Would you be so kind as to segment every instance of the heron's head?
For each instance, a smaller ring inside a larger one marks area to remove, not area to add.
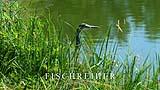
[[[81,30],[94,28],[98,28],[98,26],[90,25],[85,23],[81,23],[79,26],[80,31]]]

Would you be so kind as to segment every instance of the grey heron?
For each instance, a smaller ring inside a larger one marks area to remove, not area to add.
[[[80,45],[82,43],[80,42],[80,34],[83,30],[92,29],[92,28],[98,28],[98,26],[90,25],[85,23],[82,23],[79,25],[76,31],[76,46],[75,46],[75,52],[73,56],[77,57],[75,59],[77,63],[77,59],[79,55]],[[76,56],[75,55],[76,55]]]

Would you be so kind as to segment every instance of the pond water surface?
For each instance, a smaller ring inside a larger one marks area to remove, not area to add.
[[[102,28],[94,30],[88,31],[86,32],[90,34],[90,38],[84,38],[87,39],[92,39],[96,42],[94,43],[99,43],[98,39],[99,40],[100,40],[105,37],[105,33],[107,32],[109,25],[113,24],[112,25],[112,28],[110,40],[110,45],[114,45],[111,43],[118,43],[118,50],[117,54],[120,59],[130,52],[142,58],[144,58],[148,55],[152,57],[152,59],[155,55],[157,51],[158,53],[160,49],[160,12],[159,10],[160,0],[154,0],[156,1],[150,0],[30,0],[32,1],[26,0],[28,1],[21,2],[24,4],[29,7],[30,7],[31,11],[37,10],[36,11],[41,15],[45,15],[49,14],[46,12],[50,11],[51,16],[55,19],[59,18],[63,21],[72,25],[76,28],[79,24],[83,22],[91,24],[100,26]],[[63,26],[63,32],[64,32],[70,36],[71,39],[74,36],[75,32],[70,26],[64,23]],[[121,32],[117,29],[116,24],[118,23],[118,19],[119,20],[121,28],[122,28],[123,32]],[[97,50],[99,50],[98,47]]]

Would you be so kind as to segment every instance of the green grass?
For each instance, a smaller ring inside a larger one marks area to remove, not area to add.
[[[56,90],[68,90],[72,89],[89,90],[158,90],[160,83],[158,80],[158,76],[160,72],[160,59],[158,54],[156,54],[156,65],[148,63],[148,58],[145,59],[143,64],[139,65],[137,57],[133,55],[129,56],[126,55],[126,59],[121,62],[119,60],[115,60],[117,49],[117,44],[113,44],[113,48],[109,48],[108,45],[111,27],[110,26],[107,33],[106,31],[106,38],[100,42],[100,47],[101,45],[100,52],[96,52],[97,47],[91,48],[91,40],[85,41],[83,39],[83,46],[81,46],[81,51],[74,51],[75,46],[73,40],[71,40],[66,36],[64,37],[60,32],[63,29],[55,26],[50,17],[50,15],[46,17],[40,17],[36,15],[25,17],[24,16],[27,11],[25,11],[19,5],[17,1],[9,2],[4,2],[0,1],[0,89],[9,90],[15,89],[18,90],[25,89]],[[56,78],[52,79],[50,78],[46,80],[45,77],[45,73],[72,73],[80,73],[106,73],[106,79],[97,80],[95,79],[68,79]],[[82,56],[77,59],[77,55]],[[59,26],[63,27],[60,22]],[[61,39],[65,38],[66,42]],[[111,52],[109,54],[106,52]]]

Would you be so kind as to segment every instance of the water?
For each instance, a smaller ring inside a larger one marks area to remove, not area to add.
[[[62,21],[67,22],[62,24],[63,26],[63,32],[73,38],[75,32],[69,25],[65,24],[68,23],[72,25],[76,28],[80,23],[85,22],[91,24],[100,26],[102,28],[94,30],[88,31],[86,32],[89,33],[91,37],[88,39],[92,39],[96,42],[94,43],[99,43],[97,40],[104,38],[106,32],[107,32],[109,25],[113,24],[111,35],[110,46],[113,43],[117,42],[118,44],[118,51],[117,53],[118,57],[123,59],[124,56],[130,52],[142,58],[145,58],[148,54],[153,59],[157,51],[158,53],[160,49],[160,14],[159,10],[160,0],[152,1],[154,0],[32,0],[32,3],[28,0],[21,3],[25,5],[32,11],[37,10],[38,14],[43,16],[47,15],[50,10],[51,15],[55,21],[59,19]],[[118,23],[118,19],[120,21],[120,25],[123,31],[124,32],[121,32],[117,29],[116,24]]]

